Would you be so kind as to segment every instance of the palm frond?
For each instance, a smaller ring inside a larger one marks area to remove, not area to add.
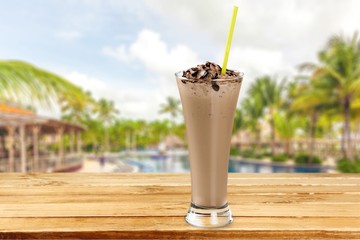
[[[44,107],[51,108],[52,103],[59,100],[62,96],[81,96],[83,93],[80,88],[63,78],[55,74],[37,67],[28,63],[20,61],[0,61],[0,97],[4,99],[7,98],[21,103],[25,100],[32,101],[37,103]]]
[[[313,71],[319,67],[318,65],[314,63],[309,63],[309,62],[307,63],[303,63],[298,66],[298,68],[300,72],[305,71]]]
[[[357,79],[352,82],[351,83],[349,86],[349,90],[351,94],[354,94],[358,96],[360,95],[360,78]]]

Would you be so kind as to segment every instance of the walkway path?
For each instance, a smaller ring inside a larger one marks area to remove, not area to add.
[[[118,164],[111,163],[113,162],[106,161],[103,167],[101,167],[99,161],[95,160],[84,159],[83,166],[79,171],[80,172],[92,173],[103,172],[133,172],[134,170],[133,166],[120,162],[116,163]]]
[[[90,173],[101,172],[113,172],[118,168],[115,164],[107,162],[105,164],[103,167],[100,166],[99,161],[94,160],[90,160],[86,159],[83,163],[83,167],[81,168],[79,172],[86,172]]]

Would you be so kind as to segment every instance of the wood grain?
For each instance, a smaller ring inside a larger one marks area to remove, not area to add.
[[[200,229],[192,227],[185,223],[184,218],[190,199],[190,178],[188,174],[63,174],[0,174],[0,238],[92,238],[135,239],[302,239],[360,239],[360,175],[302,174],[229,174],[228,200],[235,218],[233,223],[227,227],[218,229]]]

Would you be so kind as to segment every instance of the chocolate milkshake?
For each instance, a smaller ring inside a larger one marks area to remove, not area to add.
[[[177,83],[182,103],[185,120],[187,137],[189,149],[190,166],[191,170],[192,204],[186,219],[191,224],[198,226],[206,227],[208,225],[203,221],[211,221],[206,219],[206,209],[211,216],[213,221],[215,216],[211,210],[217,209],[222,211],[215,211],[218,217],[216,226],[220,226],[225,225],[224,219],[220,219],[227,210],[226,218],[226,224],[232,221],[230,210],[227,205],[227,184],[229,156],[231,136],[235,111],[242,80],[242,74],[231,70],[227,70],[225,75],[220,75],[221,67],[215,63],[205,62],[207,63],[176,74]],[[214,227],[214,223],[208,223]]]

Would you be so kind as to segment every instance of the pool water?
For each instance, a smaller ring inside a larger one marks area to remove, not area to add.
[[[170,156],[154,155],[153,156],[130,158],[128,157],[121,157],[120,161],[124,162],[135,167],[138,172],[145,172],[149,173],[152,172],[157,173],[161,172],[170,173],[183,173],[190,172],[190,166],[189,161],[187,156],[176,156],[178,155]],[[228,172],[231,173],[311,173],[326,172],[328,168],[321,166],[310,166],[290,165],[275,163],[270,163],[258,161],[244,160],[240,160],[230,159],[229,164]]]

